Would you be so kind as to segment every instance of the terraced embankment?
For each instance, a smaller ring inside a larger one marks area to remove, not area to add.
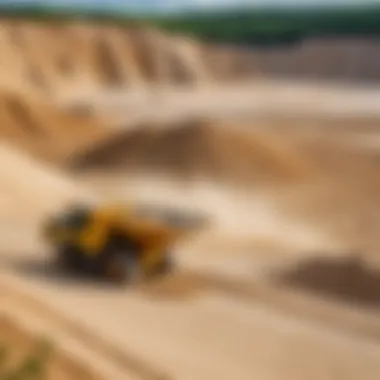
[[[77,92],[116,87],[143,86],[150,83],[184,83],[197,84],[211,79],[210,69],[202,54],[203,48],[201,44],[184,37],[166,35],[158,31],[136,26],[125,27],[109,26],[79,21],[66,23],[42,22],[27,20],[2,20],[0,38],[1,66],[0,84],[4,88],[45,96],[56,96],[76,89]]]

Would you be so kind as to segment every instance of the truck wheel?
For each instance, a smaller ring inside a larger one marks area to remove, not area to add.
[[[55,264],[57,268],[64,271],[65,272],[78,272],[82,270],[83,269],[79,259],[79,255],[75,252],[73,248],[69,247],[60,247],[55,254]]]
[[[143,276],[140,264],[138,258],[135,254],[122,250],[118,250],[111,256],[107,265],[106,272],[107,277],[113,281],[117,283],[132,284],[136,284],[142,280]]]

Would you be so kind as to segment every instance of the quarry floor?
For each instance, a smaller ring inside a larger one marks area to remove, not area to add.
[[[285,268],[297,269],[298,261],[327,257],[327,263],[347,255],[343,241],[335,240],[320,227],[308,225],[305,221],[279,213],[272,201],[259,191],[247,200],[235,194],[224,193],[207,184],[185,189],[164,179],[105,177],[95,176],[80,177],[82,182],[107,195],[175,204],[206,212],[217,221],[217,229],[177,248],[178,273],[165,280],[134,289],[121,289],[62,276],[50,267],[46,248],[37,241],[32,232],[35,226],[11,224],[2,230],[1,242],[0,296],[2,312],[18,316],[29,328],[53,335],[67,352],[93,367],[101,377],[111,379],[235,380],[354,379],[377,379],[380,368],[380,323],[378,301],[364,303],[358,298],[346,299],[338,294],[311,292],[299,285],[287,286],[274,280],[276,271]],[[342,132],[348,147],[368,151],[367,143],[356,144],[360,129],[351,137],[350,132]],[[363,132],[363,141],[375,141]],[[345,109],[353,109],[347,103]],[[366,115],[370,112],[363,108]]]

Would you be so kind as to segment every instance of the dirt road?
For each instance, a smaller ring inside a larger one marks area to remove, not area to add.
[[[124,128],[138,123],[152,121],[176,121],[196,117],[209,117],[213,118],[275,116],[286,118],[293,117],[327,117],[331,118],[352,117],[379,117],[379,110],[378,105],[380,97],[379,88],[362,88],[346,86],[333,86],[319,83],[307,84],[294,82],[258,80],[250,83],[226,85],[221,87],[216,84],[194,90],[168,86],[155,89],[141,87],[140,89],[107,91],[100,94],[88,93],[62,98],[61,103],[68,107],[75,107],[80,104],[114,120],[116,126]]]
[[[34,297],[43,299],[43,303],[54,307],[60,315],[68,315],[78,324],[112,342],[113,346],[128,354],[130,372],[142,379],[151,379],[166,375],[168,379],[208,379],[212,378],[227,379],[232,377],[243,380],[258,377],[265,379],[329,378],[333,372],[335,379],[356,379],[363,376],[367,379],[375,379],[379,370],[380,346],[369,340],[347,335],[312,321],[276,311],[272,307],[235,297],[196,283],[196,279],[189,280],[181,293],[181,283],[175,282],[165,291],[154,293],[154,288],[137,291],[105,288],[50,275],[43,262],[34,261],[28,254],[9,260],[13,273],[23,277],[29,292],[33,292]],[[128,362],[119,359],[118,365],[128,367]]]
[[[26,244],[24,249],[2,253],[2,278],[32,294],[35,299],[43,300],[39,307],[34,300],[30,305],[40,313],[48,306],[55,310],[50,320],[69,317],[71,329],[75,326],[76,334],[83,337],[91,347],[95,347],[130,378],[147,380],[166,379],[184,380],[197,378],[201,380],[224,379],[250,380],[257,377],[270,380],[316,378],[356,379],[360,378],[375,379],[380,368],[380,344],[370,334],[371,329],[379,328],[374,314],[360,318],[362,331],[351,332],[349,324],[343,330],[340,325],[341,310],[325,320],[314,318],[308,304],[296,303],[295,307],[283,308],[265,291],[257,294],[253,288],[250,296],[243,296],[239,290],[219,286],[207,278],[207,270],[203,275],[180,273],[163,283],[152,284],[139,289],[118,289],[99,284],[92,284],[59,275],[48,266],[42,247],[32,252]],[[211,260],[202,260],[199,254],[193,257],[193,267],[196,271],[197,260],[200,267]],[[219,259],[222,266],[223,260],[217,253],[208,252],[217,269]],[[189,255],[179,263],[186,267],[190,262]],[[232,266],[239,262],[239,251],[234,251],[235,259]],[[249,275],[249,267],[245,267],[245,280]],[[239,283],[239,276],[235,274],[232,278]],[[321,311],[324,307],[316,305],[316,311]],[[257,252],[256,257],[262,257],[266,254]],[[168,193],[169,198],[174,199],[174,193]],[[215,271],[224,277],[223,271]],[[141,187],[140,197],[145,193]],[[223,207],[224,212],[232,211]],[[322,240],[320,235],[314,240]]]

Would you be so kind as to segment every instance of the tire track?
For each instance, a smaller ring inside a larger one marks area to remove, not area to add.
[[[324,300],[313,298],[308,294],[277,287],[271,284],[248,282],[233,279],[229,279],[213,274],[188,271],[181,271],[176,275],[180,278],[193,279],[194,294],[210,291],[231,296],[250,304],[260,304],[282,314],[310,321],[317,326],[347,336],[369,342],[379,344],[380,340],[380,322],[379,315],[359,310]],[[27,291],[0,279],[0,296],[6,300],[18,303],[32,313],[51,321],[61,328],[69,332],[89,348],[110,360],[120,368],[133,373],[143,380],[172,380],[172,377],[156,368],[142,359],[117,347],[78,322],[62,315],[38,297],[29,295]],[[181,299],[188,294],[190,285],[188,284],[185,290],[176,290],[175,298]],[[178,279],[172,283],[172,287],[178,285]],[[173,296],[172,289],[168,289],[169,296]]]
[[[134,373],[142,380],[173,380],[170,376],[162,372],[131,353],[127,353],[121,349],[96,334],[89,328],[67,316],[63,315],[37,297],[33,296],[25,291],[20,289],[17,285],[13,284],[6,280],[0,278],[0,295],[4,302],[12,302],[18,304],[29,311],[33,314],[50,321],[60,328],[67,331],[84,345],[113,362],[120,368],[126,371]]]
[[[229,279],[209,273],[202,275],[198,273],[189,273],[188,276],[193,275],[197,276],[204,284],[203,286],[222,293],[237,297],[247,302],[253,302],[262,304],[283,313],[309,320],[321,326],[327,327],[346,335],[380,344],[380,314],[378,310],[367,310],[356,308],[352,305],[349,305],[326,299],[318,298],[304,291],[280,287],[266,283],[251,282]]]

